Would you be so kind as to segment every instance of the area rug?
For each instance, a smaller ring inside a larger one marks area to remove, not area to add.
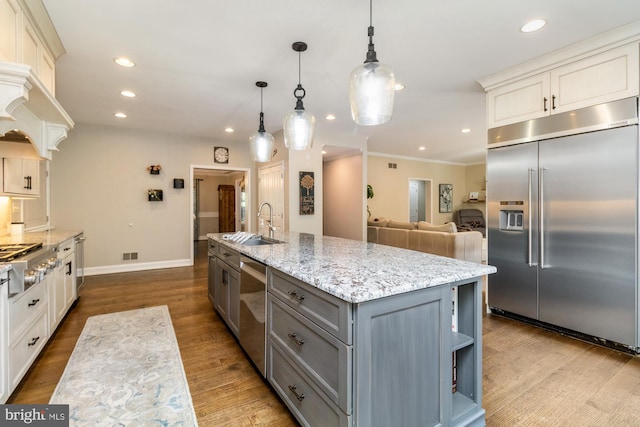
[[[50,404],[69,404],[70,426],[198,426],[176,338],[167,305],[94,316],[88,318],[62,376],[50,400]]]

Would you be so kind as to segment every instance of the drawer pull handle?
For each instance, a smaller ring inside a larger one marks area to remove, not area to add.
[[[288,336],[294,343],[300,347],[305,343],[304,340],[300,339],[297,338],[297,334],[295,333],[289,333]]]
[[[33,300],[29,303],[28,304],[29,307],[35,306],[40,300],[41,299],[35,299]]]
[[[297,386],[295,385],[289,385],[288,387],[290,391],[294,394],[298,401],[302,401],[305,397],[304,393],[299,394],[296,390]]]
[[[299,295],[298,296],[297,291],[293,290],[294,291],[289,291],[288,294],[291,298],[295,299],[296,301],[300,303],[303,301],[305,297],[303,295]]]
[[[32,346],[36,344],[40,338],[39,335],[38,337],[32,338],[31,342],[28,343],[28,346]]]

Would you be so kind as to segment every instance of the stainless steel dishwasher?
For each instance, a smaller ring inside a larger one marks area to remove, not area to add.
[[[242,347],[264,377],[266,374],[266,265],[247,257],[241,256],[240,304],[239,340]]]

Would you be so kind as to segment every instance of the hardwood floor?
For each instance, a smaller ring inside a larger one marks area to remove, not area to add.
[[[169,307],[181,353],[196,413],[200,426],[296,426],[296,422],[275,394],[249,363],[237,343],[210,306],[206,296],[207,279],[206,242],[196,244],[196,265],[191,267],[87,277],[83,294],[8,403],[46,403],[53,392],[87,318],[99,314],[165,304]],[[640,426],[640,358],[561,336],[529,325],[492,315],[485,315],[483,321],[483,406],[487,409],[487,426]]]
[[[70,312],[19,387],[11,397],[8,403],[47,403],[64,369],[87,318],[94,315],[159,305],[168,305],[180,350],[198,422],[201,427],[218,426],[296,426],[297,424],[286,408],[249,362],[230,332],[214,312],[207,298],[207,242],[199,242],[196,246],[196,261],[194,267],[189,267],[87,277],[81,297],[76,305]]]

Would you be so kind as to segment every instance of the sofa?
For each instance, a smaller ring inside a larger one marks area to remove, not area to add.
[[[437,255],[469,261],[478,263],[482,263],[482,251],[483,235],[478,231],[458,231],[455,223],[451,222],[441,225],[436,225],[425,222],[404,222],[378,218],[368,221],[367,232],[367,242],[386,245],[424,252]]]

